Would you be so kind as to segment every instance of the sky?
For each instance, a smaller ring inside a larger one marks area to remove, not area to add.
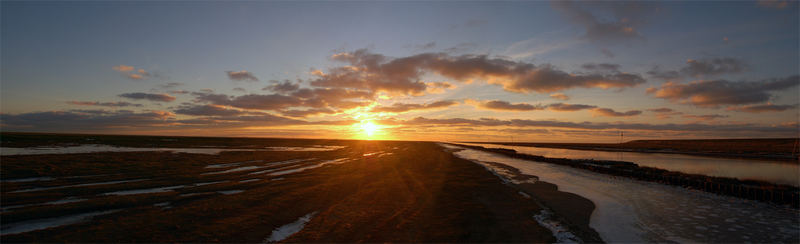
[[[644,139],[799,137],[800,131],[800,7],[797,1],[770,0],[766,1],[460,1],[142,1],[0,1],[0,127],[2,131],[205,136],[320,138],[453,141],[610,142]]]

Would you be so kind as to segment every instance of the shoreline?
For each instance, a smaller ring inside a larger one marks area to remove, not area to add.
[[[732,178],[707,176],[703,175],[691,174],[649,167],[643,167],[631,162],[604,160],[578,159],[552,158],[534,155],[521,154],[511,149],[489,148],[459,144],[453,144],[462,147],[501,154],[509,157],[563,165],[609,175],[618,176],[670,185],[680,186],[712,193],[765,202],[789,205],[796,209],[800,208],[800,188],[792,186],[775,184],[767,182],[751,180],[741,180]]]
[[[796,139],[732,139],[730,140],[720,139],[718,140],[668,140],[656,141],[650,140],[626,142],[621,144],[603,143],[543,143],[499,142],[461,142],[464,143],[477,143],[492,144],[512,146],[521,146],[562,149],[616,152],[653,153],[676,154],[724,158],[761,159],[796,164],[800,164],[800,151],[796,151],[793,156],[791,145],[787,148],[786,144],[791,144]],[[735,148],[744,146],[743,143],[758,143],[760,142],[767,145],[766,147],[773,146],[776,148],[770,148],[770,153],[765,154],[763,150],[747,151],[736,150]],[[720,148],[713,148],[716,150],[696,150],[696,148],[708,147],[709,142],[719,144],[715,147],[723,147],[729,145],[734,149]],[[669,143],[682,143],[679,145],[669,145]]]

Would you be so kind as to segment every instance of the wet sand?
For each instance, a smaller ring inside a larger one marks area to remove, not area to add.
[[[589,217],[594,207],[589,200],[576,195],[557,191],[554,185],[543,183],[506,184],[482,166],[454,156],[435,143],[415,142],[339,141],[332,144],[348,147],[339,150],[315,152],[274,152],[252,151],[223,152],[217,155],[158,152],[132,152],[53,155],[2,156],[2,207],[21,206],[0,213],[4,230],[40,220],[98,212],[90,219],[68,225],[0,236],[2,242],[258,242],[274,239],[273,232],[289,233],[284,242],[555,242],[552,232],[541,226],[533,217],[543,209],[549,209],[580,238],[586,241],[600,241],[595,232],[588,227]],[[312,141],[316,144],[332,143],[324,141]],[[282,145],[303,146],[295,142]],[[46,189],[65,185],[74,187]],[[55,201],[62,204],[41,204]]]

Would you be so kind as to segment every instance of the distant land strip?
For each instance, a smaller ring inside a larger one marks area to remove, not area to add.
[[[649,167],[643,167],[631,162],[604,160],[580,159],[552,158],[534,155],[521,154],[512,149],[488,148],[477,146],[471,146],[459,144],[454,144],[458,146],[478,150],[491,152],[514,158],[563,165],[609,175],[626,177],[634,179],[684,187],[739,198],[790,205],[794,208],[800,208],[800,188],[793,186],[776,184],[762,181],[750,180],[742,180],[724,177],[717,177],[695,174],[689,174]]]

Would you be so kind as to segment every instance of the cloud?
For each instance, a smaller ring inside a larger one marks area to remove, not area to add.
[[[232,96],[207,92],[195,92],[191,94],[195,97],[194,101],[198,103],[205,103],[228,106],[245,109],[254,109],[280,111],[288,110],[293,107],[324,108],[328,108],[333,110],[342,109],[349,109],[369,105],[374,98],[374,94],[370,92],[337,88],[301,88],[287,94],[270,94],[266,95],[258,94],[252,94],[237,96]]]
[[[498,58],[491,58],[486,55],[467,55],[453,56],[443,53],[424,53],[402,58],[389,58],[380,54],[375,54],[363,49],[333,55],[332,60],[348,63],[349,65],[330,69],[328,74],[318,69],[311,73],[318,78],[311,81],[311,86],[365,89],[377,92],[381,91],[397,95],[422,95],[427,88],[426,82],[421,81],[422,74],[433,73],[462,82],[469,82],[475,79],[482,79],[492,84],[500,85],[507,91],[521,93],[539,92],[546,93],[579,87],[590,88],[618,88],[631,87],[646,82],[640,75],[615,71],[580,73],[567,73],[547,64],[538,66],[529,63],[519,62]]]
[[[86,101],[68,101],[65,103],[69,104],[83,106],[96,106],[117,107],[128,107],[130,106],[135,107],[140,107],[144,105],[140,104],[136,104],[127,102],[108,102]]]
[[[565,101],[570,99],[570,97],[562,93],[552,93],[554,94],[550,94],[550,97],[554,99],[560,100],[564,100]]]
[[[744,132],[771,133],[778,136],[782,133],[796,133],[797,127],[792,125],[770,126],[765,126],[753,124],[703,124],[699,123],[681,124],[674,124],[624,123],[618,122],[614,123],[596,122],[572,122],[548,120],[536,120],[520,119],[502,120],[491,118],[470,119],[460,118],[435,119],[419,117],[409,120],[398,120],[394,119],[379,121],[379,123],[390,125],[436,125],[440,126],[444,125],[455,126],[493,126],[526,127],[561,128],[572,129],[593,130],[634,130],[657,131],[700,132],[722,132],[726,133],[737,132]]]
[[[632,110],[625,112],[618,112],[612,109],[608,108],[596,108],[592,109],[593,116],[617,117],[627,117],[639,115],[643,112],[639,110]]]
[[[145,93],[138,92],[134,93],[126,93],[118,95],[118,96],[131,99],[138,100],[147,100],[159,102],[170,102],[175,100],[176,98],[167,94],[157,94]]]
[[[687,104],[691,104],[702,107],[716,107],[722,105],[737,105],[759,103],[767,102],[772,96],[769,92],[777,91],[797,86],[800,82],[800,76],[795,75],[784,78],[775,78],[766,80],[751,82],[733,82],[725,80],[701,80],[683,84],[672,82],[665,83],[659,88],[651,88],[647,89],[647,93],[653,95],[658,98],[666,99],[673,102]]]
[[[547,108],[554,111],[568,112],[571,111],[577,111],[585,109],[592,109],[597,107],[592,105],[576,104],[555,103],[553,104],[547,105]]]
[[[161,88],[162,89],[171,89],[179,86],[183,86],[184,84],[185,83],[175,82],[169,82],[171,83],[161,84],[157,86]]]
[[[126,110],[113,111],[97,110],[73,110],[69,111],[59,111],[37,112],[14,114],[0,114],[0,124],[7,129],[22,128],[27,131],[71,131],[100,130],[134,128],[164,126],[171,124],[174,114],[166,111],[156,111],[142,112],[138,113]]]
[[[219,105],[225,105],[239,108],[248,109],[275,110],[279,110],[295,106],[299,106],[303,104],[302,100],[296,97],[277,94],[266,95],[252,94],[237,96],[230,96],[222,94],[204,93],[193,93],[195,96],[195,102],[209,103]]]
[[[531,111],[548,109],[552,111],[563,112],[570,112],[588,109],[594,109],[598,107],[593,105],[577,104],[555,103],[545,105],[541,105],[539,104],[535,105],[524,103],[519,103],[513,104],[505,101],[495,100],[481,101],[469,99],[466,102],[478,108],[490,110],[505,111]],[[602,110],[611,110],[605,108]]]
[[[426,83],[425,83],[427,87],[426,92],[430,93],[431,94],[440,94],[445,92],[449,89],[453,89],[457,88],[457,86],[447,82],[428,82]]]
[[[288,80],[280,81],[272,80],[273,84],[262,89],[279,93],[286,93],[295,91],[299,89],[299,84],[293,83],[292,82]]]
[[[436,42],[427,42],[429,43],[410,45],[409,45],[405,47],[410,47],[419,50],[431,49],[435,47],[436,47]]]
[[[426,110],[443,108],[451,106],[458,104],[457,102],[450,100],[442,100],[444,101],[439,101],[431,103],[423,104],[396,103],[390,106],[375,107],[370,110],[372,112],[380,112],[399,113],[406,112],[414,110]]]
[[[687,115],[689,114],[681,116],[685,118],[693,119],[701,121],[707,121],[714,120],[720,118],[725,118],[730,116],[724,115],[715,114],[703,115]]]
[[[615,54],[613,52],[606,48],[602,48],[601,51],[601,52],[605,57],[610,58],[614,58],[615,56]]]
[[[795,2],[797,1],[780,0],[758,0],[757,2],[759,6],[766,8],[780,9],[784,9],[789,6],[790,3],[791,5],[791,2]]]
[[[180,114],[198,116],[231,116],[245,114],[245,112],[240,110],[232,109],[219,105],[207,104],[203,105],[185,104],[174,111],[176,114]]]
[[[233,91],[240,92],[246,92],[246,89],[240,87],[236,87],[232,89]]]
[[[646,72],[650,77],[666,80],[670,80],[679,78],[681,75],[678,71],[670,70],[663,70],[658,66],[654,66],[650,71]]]
[[[559,1],[551,1],[551,6],[565,17],[569,21],[584,28],[585,32],[582,38],[595,42],[609,44],[622,41],[643,40],[644,38],[638,30],[641,27],[646,25],[649,18],[655,14],[658,10],[656,4],[652,2],[617,2],[587,3],[595,9],[600,9],[607,10],[612,14],[609,16],[600,17],[582,7],[578,6],[575,2],[567,0],[561,0]]]
[[[533,105],[525,103],[517,103],[513,104],[506,101],[494,100],[480,101],[469,99],[466,102],[478,108],[490,110],[505,111],[524,111],[541,110],[546,107],[539,105]]]
[[[168,93],[173,94],[187,94],[191,92],[184,90],[171,90],[169,91],[168,92]]]
[[[646,73],[654,78],[669,80],[676,79],[682,77],[705,77],[726,74],[731,74],[740,73],[746,71],[749,67],[746,63],[739,59],[730,57],[720,57],[722,58],[701,59],[697,60],[693,59],[689,59],[686,61],[686,65],[678,70],[661,70],[659,66],[654,67]]]
[[[243,71],[226,71],[226,73],[229,79],[235,81],[258,81],[259,79],[255,77],[252,73],[245,70],[241,70]]]
[[[667,119],[672,117],[673,116],[680,115],[684,113],[680,112],[674,110],[670,108],[656,108],[654,109],[648,109],[647,111],[656,113],[656,117],[660,119]]]
[[[134,70],[135,68],[132,66],[123,65],[120,65],[112,67],[112,69],[121,72],[130,72]]]
[[[735,106],[729,107],[726,109],[729,111],[745,112],[752,113],[775,112],[779,112],[798,108],[798,104],[790,105],[777,105],[769,103],[765,104],[757,105]]]
[[[592,71],[602,71],[619,72],[619,70],[621,66],[619,64],[603,63],[587,63],[580,66],[584,69]]]
[[[331,109],[325,108],[317,108],[317,109],[295,110],[287,110],[281,111],[281,114],[292,117],[296,117],[303,118],[317,115],[322,114],[334,114],[338,112],[336,111]]]
[[[147,79],[150,75],[150,73],[141,68],[137,70],[135,67],[126,65],[120,65],[112,67],[112,69],[119,72],[128,78],[136,80]]]
[[[741,61],[735,58],[725,57],[727,58],[718,58],[695,60],[691,59],[687,60],[687,66],[681,69],[680,72],[689,76],[695,77],[716,75],[728,73],[740,73],[747,69],[747,65]]]

